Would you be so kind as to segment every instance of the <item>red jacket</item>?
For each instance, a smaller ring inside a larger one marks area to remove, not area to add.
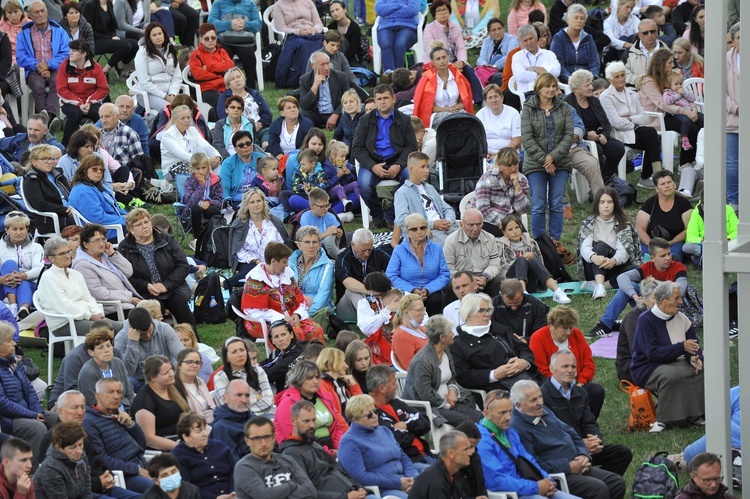
[[[291,416],[291,407],[302,398],[298,389],[294,387],[290,387],[276,395],[275,400],[277,411],[274,419],[276,440],[279,445],[292,435],[293,428],[293,424]],[[340,439],[349,428],[349,426],[341,412],[341,407],[337,396],[333,395],[328,391],[324,389],[319,389],[317,395],[334,417],[329,429],[330,436],[333,443],[334,449],[338,449]],[[333,449],[328,449],[330,454]]]
[[[71,104],[79,106],[87,102],[92,103],[99,103],[103,101],[109,93],[108,82],[106,76],[101,67],[96,61],[87,60],[83,69],[79,69],[69,64],[69,60],[65,60],[59,68],[56,78],[56,82],[57,92],[63,103]]]
[[[17,491],[15,486],[10,485],[5,475],[4,468],[0,463],[0,499],[35,499],[34,485],[32,480],[28,494],[22,494]]]
[[[591,350],[584,336],[579,328],[574,328],[568,340],[568,349],[575,355],[577,366],[577,383],[587,383],[593,380],[596,369]],[[540,373],[546,378],[550,378],[552,374],[549,367],[551,358],[554,353],[558,351],[558,347],[552,339],[550,331],[550,326],[548,325],[534,332],[529,341],[529,346],[534,354],[535,359],[535,363]]]
[[[414,115],[422,119],[425,127],[429,127],[430,125],[437,88],[437,82],[438,78],[436,70],[432,62],[424,65],[422,77],[417,85],[414,95]],[[453,75],[456,81],[458,87],[460,99],[464,106],[464,110],[470,114],[474,114],[473,101],[471,88],[468,81],[453,65],[449,65],[449,70]]]
[[[224,92],[226,88],[223,74],[234,66],[233,60],[223,48],[218,45],[212,54],[208,52],[199,44],[197,48],[191,52],[189,61],[190,71],[195,82],[199,83],[202,91],[213,90],[220,92]]]

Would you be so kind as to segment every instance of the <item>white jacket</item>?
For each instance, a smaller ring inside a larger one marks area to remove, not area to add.
[[[637,93],[632,88],[626,87],[622,92],[618,92],[611,84],[600,96],[600,101],[610,123],[612,137],[626,144],[633,144],[636,140],[634,130],[637,125],[645,126],[649,124],[650,118],[646,115]],[[621,116],[631,116],[629,121]]]
[[[172,94],[176,95],[180,92],[182,81],[181,71],[179,67],[179,62],[170,56],[166,57],[166,62],[158,57],[148,57],[143,39],[139,42],[140,46],[135,58],[135,69],[138,80],[138,89],[143,90],[154,96],[164,99],[167,95]]]
[[[162,170],[168,172],[176,164],[182,161],[189,163],[193,153],[200,151],[204,152],[210,157],[219,156],[218,152],[200,133],[195,127],[190,126],[183,136],[175,125],[170,125],[162,136],[160,145],[162,160]],[[213,150],[214,154],[209,153]]]
[[[5,262],[11,260],[17,263],[20,273],[26,273],[29,281],[36,281],[44,266],[44,251],[41,245],[32,241],[29,235],[19,248],[11,243],[6,233],[0,240],[0,262]]]
[[[89,320],[92,314],[103,314],[103,308],[91,295],[86,285],[85,279],[81,273],[73,269],[63,269],[54,265],[45,271],[40,281],[36,292],[38,295],[41,306],[48,311],[72,316],[76,320]],[[64,318],[47,317],[46,321],[51,333],[69,323]]]

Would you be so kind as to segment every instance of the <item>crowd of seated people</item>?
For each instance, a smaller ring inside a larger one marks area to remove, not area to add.
[[[652,433],[704,421],[703,352],[694,325],[679,308],[689,280],[682,253],[700,256],[700,238],[688,241],[689,224],[698,213],[691,204],[702,174],[695,163],[704,116],[684,80],[704,75],[705,6],[690,0],[671,10],[632,0],[615,1],[602,32],[589,32],[586,7],[560,0],[548,12],[539,0],[516,0],[504,17],[494,2],[432,2],[379,0],[373,2],[384,82],[366,89],[352,72],[369,61],[359,24],[339,0],[329,5],[332,22],[324,35],[320,13],[310,0],[280,0],[274,7],[275,28],[308,47],[297,91],[279,98],[273,113],[257,83],[255,52],[237,39],[260,40],[261,12],[253,1],[216,0],[199,28],[197,10],[180,1],[162,6],[136,0],[66,2],[18,4],[9,0],[0,23],[0,75],[22,74],[34,106],[25,124],[10,99],[0,116],[2,172],[16,172],[28,206],[46,214],[7,213],[0,247],[0,341],[0,430],[11,437],[1,449],[0,488],[31,497],[67,496],[258,497],[259,486],[278,496],[309,497],[328,492],[364,499],[375,484],[383,495],[418,498],[506,489],[528,497],[623,497],[631,452],[616,435],[606,440],[596,421],[606,400],[587,340],[610,335],[628,304],[639,306],[624,317],[618,346],[617,375],[659,395]],[[214,348],[222,361],[213,365],[200,338],[189,277],[206,271],[142,204],[156,163],[169,181],[186,177],[183,215],[196,242],[219,216],[225,216],[226,291],[235,295],[238,328]],[[476,197],[463,213],[443,199],[433,179],[436,128],[451,114],[475,120],[487,131],[488,167],[476,185]],[[593,206],[578,231],[577,262],[582,291],[609,303],[600,321],[586,335],[570,299],[545,265],[535,237],[563,238],[568,184],[577,172],[588,179]],[[66,356],[46,402],[21,363],[17,322],[29,319],[39,305],[51,336],[81,339]],[[727,117],[728,211],[738,202],[739,23],[728,29]],[[638,189],[653,192],[629,220],[613,187],[627,146],[643,153]],[[679,134],[679,185],[660,157],[666,130]],[[182,68],[188,66],[209,113],[182,90]],[[110,94],[112,82],[135,73],[134,97]],[[713,460],[697,456],[689,487],[700,487]],[[352,232],[350,224],[365,203],[372,218]],[[54,233],[57,225],[61,234],[40,245],[31,229]],[[570,494],[559,492],[551,473],[565,473]],[[548,289],[552,292],[553,310],[531,294]],[[394,230],[386,245],[366,227]],[[13,78],[2,77],[2,95],[14,94]],[[117,486],[109,470],[122,470],[127,490]],[[361,334],[342,332],[342,319],[356,323]],[[481,50],[476,66],[466,46]],[[535,473],[517,466],[522,455]],[[397,184],[385,196],[381,181]],[[422,28],[425,44],[412,49]]]

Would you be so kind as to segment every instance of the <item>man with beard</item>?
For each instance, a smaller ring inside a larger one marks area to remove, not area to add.
[[[292,406],[291,410],[293,425],[293,435],[281,444],[281,453],[297,461],[307,474],[317,490],[319,499],[364,499],[367,495],[366,490],[360,485],[353,482],[332,456],[325,451],[321,445],[315,442],[316,414],[315,406],[307,400],[301,400]]]

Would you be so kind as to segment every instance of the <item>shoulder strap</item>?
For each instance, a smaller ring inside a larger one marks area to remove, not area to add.
[[[490,432],[491,436],[492,434],[493,439],[505,453],[506,453],[516,466],[518,462],[518,458],[511,453],[509,449],[502,444],[495,434],[491,431]]]

